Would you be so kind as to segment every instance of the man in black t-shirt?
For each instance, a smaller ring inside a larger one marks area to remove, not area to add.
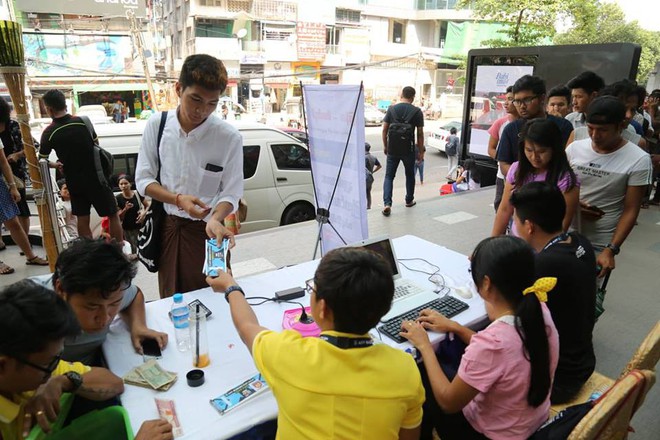
[[[413,87],[408,86],[403,88],[401,96],[401,102],[389,108],[383,120],[382,137],[384,148],[384,152],[387,157],[383,191],[384,208],[382,212],[384,216],[389,216],[391,212],[393,183],[399,163],[403,162],[406,178],[406,189],[405,206],[410,207],[414,206],[415,173],[414,169],[415,161],[423,161],[425,152],[423,129],[424,123],[423,113],[420,108],[412,105],[416,93]],[[390,125],[396,123],[406,123],[413,127],[410,142],[410,150],[405,152],[393,151],[392,141],[389,137]],[[415,152],[415,143],[419,152]]]
[[[78,217],[77,225],[79,236],[92,238],[92,232],[90,228],[90,209],[93,205],[99,215],[109,217],[110,235],[119,242],[123,241],[121,222],[118,215],[117,203],[112,190],[108,185],[99,181],[94,160],[94,143],[96,139],[96,133],[91,133],[82,119],[68,114],[64,95],[61,91],[53,89],[47,92],[43,97],[47,112],[53,121],[42,133],[39,157],[48,159],[53,148],[62,164],[71,199],[72,213]]]
[[[514,208],[514,219],[520,237],[524,239],[538,252],[536,258],[536,277],[557,277],[557,285],[548,295],[547,304],[558,332],[560,341],[559,360],[552,387],[551,402],[557,404],[568,402],[575,396],[594,371],[595,365],[595,357],[592,341],[592,334],[595,322],[596,280],[596,258],[590,242],[583,236],[575,232],[565,233],[561,230],[566,208],[563,196],[558,188],[545,182],[532,182],[518,189],[511,196],[510,202]]]

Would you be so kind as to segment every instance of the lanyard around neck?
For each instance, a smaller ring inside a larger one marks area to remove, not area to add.
[[[341,349],[365,348],[373,345],[373,339],[369,338],[357,338],[343,337],[333,336],[321,334],[319,338]]]

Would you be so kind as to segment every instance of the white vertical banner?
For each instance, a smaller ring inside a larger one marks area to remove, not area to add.
[[[304,85],[303,90],[304,103],[308,130],[312,171],[318,208],[329,210],[329,222],[321,225],[320,235],[322,255],[333,249],[368,238],[368,232],[366,211],[365,140],[364,109],[364,96],[361,85]]]

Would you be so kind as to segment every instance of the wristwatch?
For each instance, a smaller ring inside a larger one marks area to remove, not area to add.
[[[225,291],[225,298],[228,303],[228,300],[229,294],[235,291],[238,291],[245,296],[245,294],[243,290],[240,286],[236,285],[232,285],[234,286],[229,286]]]
[[[615,256],[619,254],[620,252],[620,247],[611,243],[606,244],[606,248],[609,248]]]
[[[81,375],[79,373],[72,371],[68,372],[63,375],[70,381],[72,385],[72,389],[68,392],[74,393],[81,387],[83,383],[83,379]]]

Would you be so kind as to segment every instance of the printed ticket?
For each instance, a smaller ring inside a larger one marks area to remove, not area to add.
[[[220,396],[211,400],[210,401],[211,405],[222,414],[224,414],[239,405],[251,399],[268,388],[268,385],[263,377],[259,372],[257,374]]]

